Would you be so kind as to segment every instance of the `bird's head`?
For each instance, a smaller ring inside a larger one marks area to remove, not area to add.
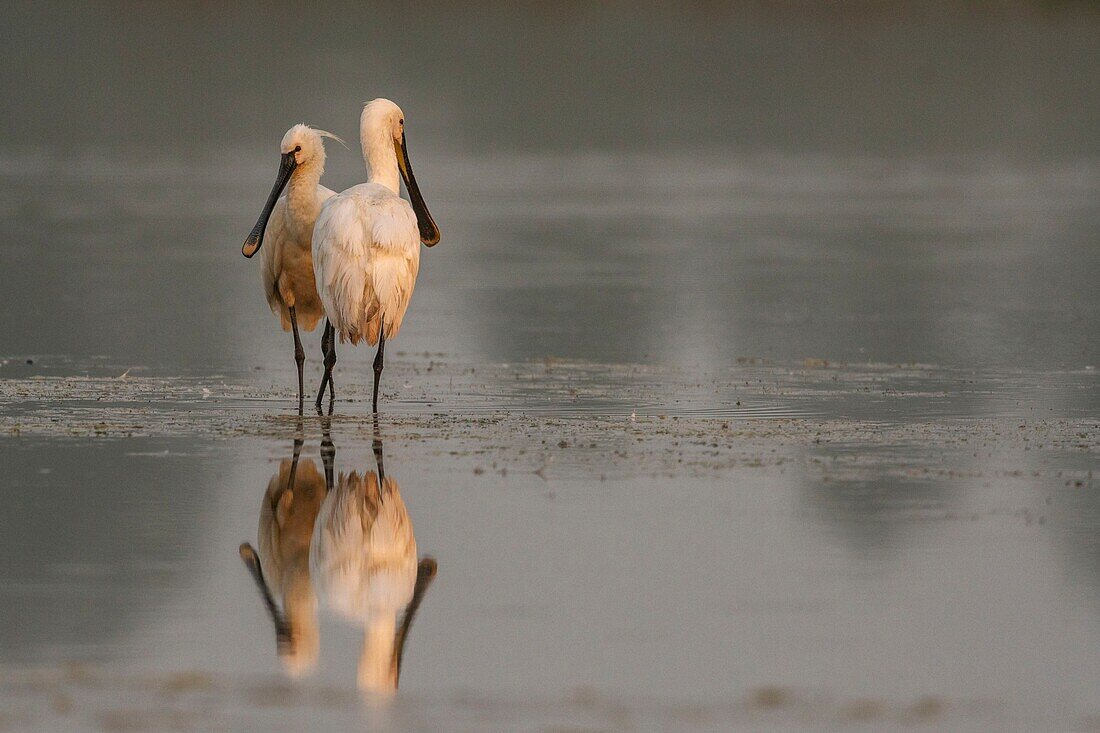
[[[312,128],[304,124],[297,124],[290,128],[283,137],[280,146],[280,154],[285,159],[288,155],[294,159],[295,169],[315,167],[323,171],[326,157],[322,138],[327,137],[341,142],[338,137],[326,131]]]
[[[440,241],[440,232],[426,205],[415,178],[409,158],[405,134],[405,117],[400,107],[389,99],[377,98],[366,104],[362,112],[360,128],[364,157],[373,167],[373,150],[387,150],[391,145],[395,154],[399,171],[403,180],[416,216],[420,238],[424,245],[431,247]],[[392,158],[388,164],[392,167]]]
[[[404,125],[404,115],[400,107],[389,99],[377,98],[365,104],[361,117],[361,133],[366,133],[372,136],[379,134],[387,135],[390,140],[399,143],[403,135]]]
[[[303,124],[296,124],[287,131],[280,144],[280,164],[275,183],[259,219],[242,246],[242,254],[250,259],[260,249],[268,221],[276,203],[283,190],[297,170],[309,171],[318,179],[323,172],[325,155],[322,137],[328,137],[341,142],[336,136],[322,130],[315,129]]]

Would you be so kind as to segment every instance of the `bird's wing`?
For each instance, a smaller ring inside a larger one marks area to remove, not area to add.
[[[273,210],[263,237],[261,252],[261,274],[265,297],[273,313],[282,316],[282,305],[277,283],[283,267],[282,259],[284,251],[284,243],[287,235],[286,216],[287,199],[285,195],[279,198]]]
[[[373,208],[374,238],[375,245],[372,272],[373,287],[385,325],[387,338],[391,338],[397,334],[412,296],[419,268],[420,245],[419,232],[414,211],[409,203],[400,197],[392,196]],[[377,339],[378,323],[371,322],[371,344]]]
[[[387,322],[387,336],[395,334],[410,298],[418,269],[420,244],[415,216],[410,205],[383,187],[375,184],[362,184],[326,200],[318,217],[313,236],[313,260],[317,284],[326,312],[343,339],[356,343],[364,337],[372,344],[377,340],[379,315],[383,315]]]
[[[359,205],[351,189],[328,199],[322,207],[315,224],[312,241],[313,263],[317,287],[327,316],[343,340],[347,339],[355,343],[361,336],[358,326],[365,304],[367,266],[369,262],[369,241],[359,220]]]

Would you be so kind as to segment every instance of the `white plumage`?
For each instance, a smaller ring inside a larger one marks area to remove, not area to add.
[[[280,197],[273,211],[265,237],[269,245],[261,251],[261,275],[264,294],[273,313],[279,317],[284,331],[291,331],[289,307],[295,307],[299,327],[306,332],[313,331],[324,315],[322,302],[317,291],[312,259],[312,240],[313,226],[323,203],[336,193],[322,185],[315,184],[312,191],[306,190],[298,194],[292,178],[289,194]],[[291,198],[301,198],[292,202]]]
[[[355,344],[364,339],[371,345],[377,344],[379,324],[385,322],[387,339],[398,333],[414,289],[419,267],[420,243],[415,215],[410,204],[381,183],[366,183],[352,187],[337,195],[323,207],[314,231],[313,268],[325,312],[342,340]]]
[[[319,410],[326,386],[331,386],[331,368],[336,359],[334,334],[339,334],[340,342],[379,344],[376,358],[373,409],[377,411],[378,382],[383,365],[384,342],[398,334],[410,302],[419,269],[420,243],[432,246],[439,241],[439,231],[427,209],[412,171],[405,141],[403,113],[397,105],[386,99],[376,99],[364,106],[360,123],[361,144],[369,182],[352,187],[326,200],[317,218],[312,240],[313,266],[317,287],[328,321],[323,342],[326,370],[316,402]],[[411,202],[399,196],[399,172],[405,183]]]
[[[328,133],[299,123],[288,130],[280,143],[281,163],[275,185],[255,227],[242,248],[243,255],[250,257],[262,248],[261,277],[265,297],[273,313],[279,317],[284,331],[293,331],[299,378],[299,405],[302,399],[302,366],[304,355],[298,330],[312,331],[323,316],[323,306],[317,291],[312,259],[312,239],[315,224],[322,204],[335,193],[319,183],[326,159],[322,136],[335,137]],[[285,186],[288,191],[279,196]]]

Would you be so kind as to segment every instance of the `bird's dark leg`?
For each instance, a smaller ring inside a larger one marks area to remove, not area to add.
[[[331,369],[328,376],[328,383],[330,400],[329,405],[329,414],[332,415],[332,408],[335,397],[334,377]],[[336,361],[336,345],[335,330],[333,326],[330,335],[330,344],[331,362],[334,367]]]
[[[329,392],[330,408],[330,415],[332,404],[335,399],[335,390],[333,372],[333,368],[337,361],[335,328],[329,322],[329,341],[328,354],[326,357],[325,362]]]
[[[335,333],[330,321],[326,320],[321,342],[322,350],[324,357],[324,365],[325,369],[316,401],[316,408],[320,414],[321,406],[326,387],[330,388],[330,400],[335,400],[334,385],[332,378],[332,369],[336,362],[335,339]]]
[[[373,366],[374,372],[374,380],[372,404],[372,410],[376,415],[378,411],[378,390],[380,377],[384,367],[385,326],[384,321],[380,320],[378,347]]]
[[[298,393],[299,401],[298,403],[299,415],[303,415],[304,387],[304,376],[303,372],[305,357],[305,352],[300,337],[296,314],[295,306],[290,306],[288,309],[293,334],[295,349],[295,359],[297,367],[298,381]]]
[[[327,356],[328,352],[329,326],[330,327],[329,321],[326,319],[322,332],[320,344],[323,362]],[[328,378],[327,366],[320,381],[320,388],[316,400],[316,407],[319,415],[321,413],[321,403],[327,386]]]

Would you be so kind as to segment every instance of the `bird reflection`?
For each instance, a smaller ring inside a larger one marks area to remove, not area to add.
[[[253,574],[276,628],[278,654],[288,675],[297,676],[310,672],[316,665],[319,647],[319,634],[317,614],[317,598],[311,583],[310,564],[310,547],[316,518],[327,493],[327,482],[312,459],[300,460],[303,439],[295,439],[292,459],[282,461],[278,470],[270,480],[261,505],[257,537],[259,552],[246,543],[240,546],[241,556]]]
[[[261,510],[258,553],[244,543],[240,553],[253,574],[275,626],[280,657],[287,672],[296,676],[316,666],[319,639],[317,615],[318,602],[343,620],[364,630],[357,675],[359,688],[371,693],[392,694],[398,688],[403,651],[413,619],[438,569],[434,558],[419,559],[411,522],[396,479],[385,474],[382,443],[376,419],[373,447],[377,469],[335,474],[335,447],[332,441],[328,418],[322,417],[321,454],[325,469],[323,478],[313,461],[299,461],[301,441],[295,441],[294,458],[283,463],[270,481]]]

